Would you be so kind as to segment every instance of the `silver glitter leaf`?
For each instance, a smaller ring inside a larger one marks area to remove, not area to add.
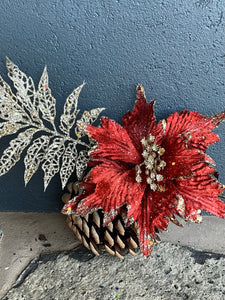
[[[34,99],[36,95],[35,88],[33,81],[31,77],[29,77],[24,73],[11,61],[7,58],[6,59],[6,65],[8,70],[8,74],[9,78],[13,81],[14,86],[17,90],[17,94],[16,94],[18,102],[20,102],[22,106],[28,110],[30,114],[32,119],[35,120],[37,117],[37,112],[34,106]]]
[[[14,140],[10,141],[9,147],[5,149],[1,158],[0,159],[0,176],[5,174],[15,165],[17,161],[19,161],[21,154],[26,147],[28,146],[32,139],[35,132],[35,128],[30,128],[20,133],[19,134]]]
[[[87,167],[87,163],[89,160],[89,156],[88,151],[84,150],[81,150],[77,158],[76,165],[76,173],[78,180],[81,180],[82,179],[84,175],[84,171],[85,171]]]
[[[64,111],[60,118],[60,128],[64,133],[69,134],[70,129],[71,129],[75,122],[77,114],[79,113],[79,110],[77,110],[78,98],[82,89],[85,84],[84,82],[83,84],[78,87],[68,96],[64,105]]]
[[[76,165],[77,159],[77,153],[76,144],[72,142],[69,142],[68,146],[67,146],[62,158],[62,166],[60,171],[60,175],[62,186],[62,188],[64,188],[69,178],[72,174],[74,171]]]
[[[49,136],[44,136],[44,135],[34,140],[32,145],[28,148],[27,153],[24,159],[25,169],[24,177],[25,187],[27,184],[38,169],[40,164],[43,160],[45,154],[48,147],[50,138]]]
[[[81,136],[86,135],[84,128],[85,128],[84,124],[93,124],[98,118],[100,114],[106,108],[94,108],[96,109],[92,109],[89,111],[84,111],[84,112],[79,120],[77,120],[77,127],[75,129],[76,133],[78,136],[83,135]]]
[[[62,138],[55,138],[48,148],[46,153],[44,157],[44,162],[42,166],[42,168],[44,172],[44,189],[45,191],[47,187],[54,175],[59,172],[60,166],[60,159],[63,154],[65,150],[64,139]]]
[[[15,123],[8,121],[10,122],[4,122],[0,123],[0,138],[4,136],[10,135],[15,133],[20,129],[24,127],[28,127],[27,126],[26,124]]]
[[[37,96],[38,94],[38,103],[40,110],[42,114],[43,119],[47,120],[48,121],[55,127],[54,125],[54,121],[56,113],[56,110],[55,105],[56,101],[54,97],[51,94],[51,90],[48,85],[48,78],[47,69],[46,66],[41,77],[38,87]]]
[[[9,120],[13,120],[16,122],[27,122],[29,118],[26,113],[17,102],[17,98],[16,97],[13,93],[9,85],[5,82],[1,76],[0,77],[0,117],[1,119],[9,121]]]

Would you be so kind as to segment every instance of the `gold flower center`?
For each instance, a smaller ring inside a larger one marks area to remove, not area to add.
[[[144,159],[144,160],[140,165],[136,165],[135,167],[136,173],[136,178],[135,178],[138,183],[142,182],[142,178],[141,174],[144,166],[146,176],[146,181],[148,185],[149,185],[151,190],[155,191],[157,190],[162,192],[164,189],[162,185],[159,183],[163,181],[163,177],[159,172],[164,169],[166,165],[165,161],[160,158],[164,154],[165,150],[164,148],[158,146],[154,141],[155,141],[155,137],[150,134],[148,137],[142,139],[141,141],[143,149],[142,155]]]

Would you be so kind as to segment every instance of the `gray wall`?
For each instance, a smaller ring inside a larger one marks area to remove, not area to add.
[[[120,121],[123,113],[132,108],[135,98],[135,85],[140,82],[144,85],[148,99],[157,98],[156,113],[158,119],[167,117],[170,113],[185,109],[196,110],[209,116],[224,109],[224,80],[225,70],[224,66],[225,48],[224,23],[224,1],[208,0],[153,1],[141,0],[109,0],[105,1],[95,0],[28,0],[0,0],[0,72],[8,82],[5,66],[6,55],[37,83],[46,63],[50,78],[50,86],[57,101],[58,118],[62,110],[64,101],[69,93],[84,80],[88,82],[80,97],[80,110],[96,107],[106,107],[105,115]],[[6,176],[0,178],[0,210],[27,211],[58,211],[62,206],[60,200],[61,191],[59,178],[54,178],[44,194],[43,189],[43,173],[39,171],[25,189],[23,181],[23,163],[19,162]],[[216,162],[221,181],[225,182],[224,166],[225,162],[225,141],[224,124],[217,131],[221,137],[221,142],[213,146],[209,152]],[[0,155],[7,145],[8,138],[0,140]]]

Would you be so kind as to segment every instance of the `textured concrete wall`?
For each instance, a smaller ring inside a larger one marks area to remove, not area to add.
[[[144,85],[148,99],[157,98],[156,113],[158,118],[164,118],[174,111],[180,111],[184,109],[195,110],[207,115],[211,115],[224,109],[224,72],[225,43],[224,30],[224,4],[222,0],[200,0],[158,1],[137,0],[131,1],[109,0],[105,1],[95,0],[37,0],[1,0],[0,35],[0,72],[6,80],[5,57],[6,55],[37,82],[46,63],[50,78],[50,86],[57,101],[58,117],[62,111],[64,100],[71,91],[86,79],[87,83],[80,97],[80,110],[103,106],[107,108],[105,114],[119,121],[123,113],[132,108],[135,97],[135,85],[140,82]],[[59,178],[54,178],[46,192],[43,192],[42,171],[38,172],[25,189],[23,181],[23,163],[21,162],[6,175],[0,179],[1,210],[40,211],[56,211],[62,207],[59,200],[61,191]],[[217,131],[221,136],[221,142],[213,146],[210,152],[217,164],[217,168],[221,174],[220,180],[224,182],[225,148],[224,124]],[[1,139],[0,155],[8,143],[8,139]]]

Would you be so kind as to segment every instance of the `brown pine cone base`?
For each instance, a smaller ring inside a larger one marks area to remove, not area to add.
[[[101,248],[104,246],[105,250],[111,254],[111,255],[115,255],[121,259],[123,259],[125,254],[128,252],[132,255],[136,255],[139,247],[139,240],[138,242],[136,223],[129,227],[125,227],[122,216],[118,215],[115,219],[106,226],[103,226],[103,219],[104,215],[103,211],[100,209],[92,213],[87,215],[83,217],[72,214],[67,217],[67,223],[69,227],[83,244],[87,248],[92,251],[96,255],[100,255]],[[67,185],[67,192],[62,196],[62,200],[65,204],[74,197],[80,193],[78,181]],[[156,238],[155,243],[159,243],[160,241],[159,237],[156,234],[157,240]]]
[[[103,224],[103,213],[101,209],[95,212],[84,217],[73,215],[67,216],[67,224],[77,237],[83,244],[87,248],[92,251],[95,255],[99,255],[102,244],[105,248],[105,250],[111,254],[123,259],[126,252],[128,252],[132,255],[136,255],[136,252],[139,245],[138,240],[136,234],[130,227],[126,228],[123,223],[122,217],[119,215],[110,223],[104,227]]]

